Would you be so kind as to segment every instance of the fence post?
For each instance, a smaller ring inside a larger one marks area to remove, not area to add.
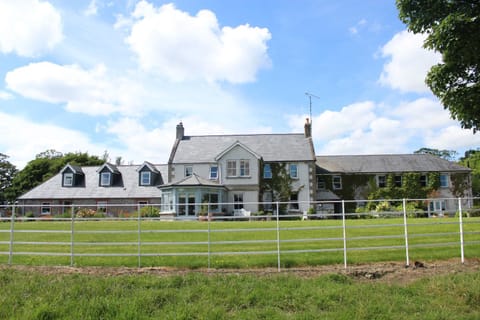
[[[9,255],[8,264],[11,265],[13,260],[13,251],[14,233],[15,214],[15,202],[12,206],[11,222],[10,229],[10,238],[9,251]]]
[[[208,203],[207,208],[207,213],[208,231],[208,270],[210,270],[211,266],[211,238],[210,219],[210,203]]]
[[[343,243],[344,249],[343,247],[344,257],[344,269],[347,269],[347,250],[346,231],[346,226],[345,207],[345,200],[342,200],[342,220],[343,238]]]
[[[282,271],[281,270],[280,250],[280,239],[279,220],[279,203],[277,200],[276,205],[276,223],[277,241],[277,264],[278,272]]]
[[[402,203],[403,209],[404,228],[405,241],[406,259],[406,264],[407,268],[410,264],[409,259],[409,252],[408,235],[407,216],[406,203],[406,199],[404,198]]]
[[[138,223],[138,267],[141,268],[141,219],[140,204],[137,204]]]
[[[461,199],[459,196],[458,200],[459,216],[460,240],[461,254],[461,263],[464,264],[464,242],[463,223],[463,216]]]
[[[75,215],[74,210],[74,206],[72,203],[71,210],[71,253],[70,262],[70,266],[73,267],[74,263],[74,223]]]

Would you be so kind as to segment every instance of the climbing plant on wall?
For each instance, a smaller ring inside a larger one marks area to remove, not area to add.
[[[277,202],[285,202],[289,201],[292,193],[292,179],[289,174],[286,163],[269,163],[271,171],[271,178],[264,178],[264,164],[262,160],[261,163],[260,184],[259,201],[262,202],[263,200],[263,194],[266,192],[272,192],[272,201]],[[280,206],[280,211],[285,213],[287,205],[282,203]]]

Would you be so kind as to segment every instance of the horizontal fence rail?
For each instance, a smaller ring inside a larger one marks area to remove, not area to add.
[[[144,216],[142,208],[146,205],[131,205],[131,215],[118,216],[109,214],[106,210],[97,216],[98,206],[72,204],[60,215],[26,215],[32,206],[13,205],[0,207],[0,264],[64,265],[137,266],[172,266],[192,268],[265,267],[287,268],[291,266],[342,263],[346,269],[351,263],[395,260],[402,259],[408,267],[411,259],[459,258],[460,262],[480,255],[480,211],[472,206],[475,199],[445,199],[456,205],[449,210],[442,208],[426,212],[418,207],[419,203],[427,204],[440,199],[407,199],[368,201],[330,201],[310,203],[300,203],[307,211],[289,211],[284,209],[292,204],[286,202],[254,203],[270,208],[270,212],[251,213],[239,215],[211,214],[204,216],[183,216],[169,215],[167,219],[160,210],[151,210],[157,214]],[[89,208],[95,213],[88,217],[79,215],[80,209]],[[231,205],[214,203],[207,206]]]

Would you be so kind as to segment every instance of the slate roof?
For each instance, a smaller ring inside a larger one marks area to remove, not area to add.
[[[316,156],[317,173],[392,173],[415,172],[470,172],[470,169],[432,155],[426,154],[393,154],[388,155],[349,155],[327,156]]]
[[[138,165],[134,165],[116,166],[115,168],[121,174],[123,182],[123,187],[99,187],[99,175],[98,170],[104,166],[101,166],[88,166],[80,167],[85,177],[85,186],[79,187],[62,187],[62,174],[60,173],[33,189],[21,196],[18,200],[41,199],[84,199],[91,198],[95,199],[132,198],[153,198],[161,196],[161,191],[155,186],[139,186],[139,178]],[[165,182],[167,175],[167,165],[156,165],[154,167],[160,172]]]
[[[237,142],[241,143],[260,156],[267,162],[284,161],[314,161],[315,157],[312,143],[310,138],[306,138],[303,134],[254,134],[250,135],[219,135],[197,136],[186,136],[178,142],[172,158],[173,163],[211,163],[215,162],[215,158],[225,150]]]
[[[203,178],[194,173],[192,175],[183,179],[182,180],[167,184],[160,186],[160,188],[171,187],[175,186],[176,187],[194,186],[196,187],[200,186],[213,187],[224,187],[224,186],[215,181]]]

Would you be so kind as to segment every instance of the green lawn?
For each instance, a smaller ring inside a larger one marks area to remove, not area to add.
[[[207,275],[192,273],[180,276],[136,275],[111,276],[76,274],[46,274],[36,271],[22,271],[0,267],[0,318],[29,320],[44,319],[262,319],[430,319],[480,319],[480,273],[462,273],[445,276],[431,276],[406,285],[392,284],[375,281],[360,281],[343,274],[332,274],[306,278],[298,276],[281,274],[260,275]]]
[[[165,222],[152,220],[78,221],[23,221],[14,223],[13,254],[10,262],[14,264],[41,265],[68,265],[85,266],[89,265],[108,266],[170,266],[192,268],[208,267],[221,268],[276,267],[278,262],[277,252],[280,248],[280,267],[331,264],[343,264],[343,229],[341,220],[279,221],[280,244],[277,240],[277,221],[202,222],[194,221]],[[346,220],[347,263],[352,264],[392,260],[406,261],[403,219],[389,219]],[[430,260],[460,257],[460,240],[458,219],[452,218],[435,219],[408,219],[409,260]],[[465,257],[480,257],[480,218],[464,218]],[[0,223],[0,264],[9,263],[10,241],[10,221]]]

